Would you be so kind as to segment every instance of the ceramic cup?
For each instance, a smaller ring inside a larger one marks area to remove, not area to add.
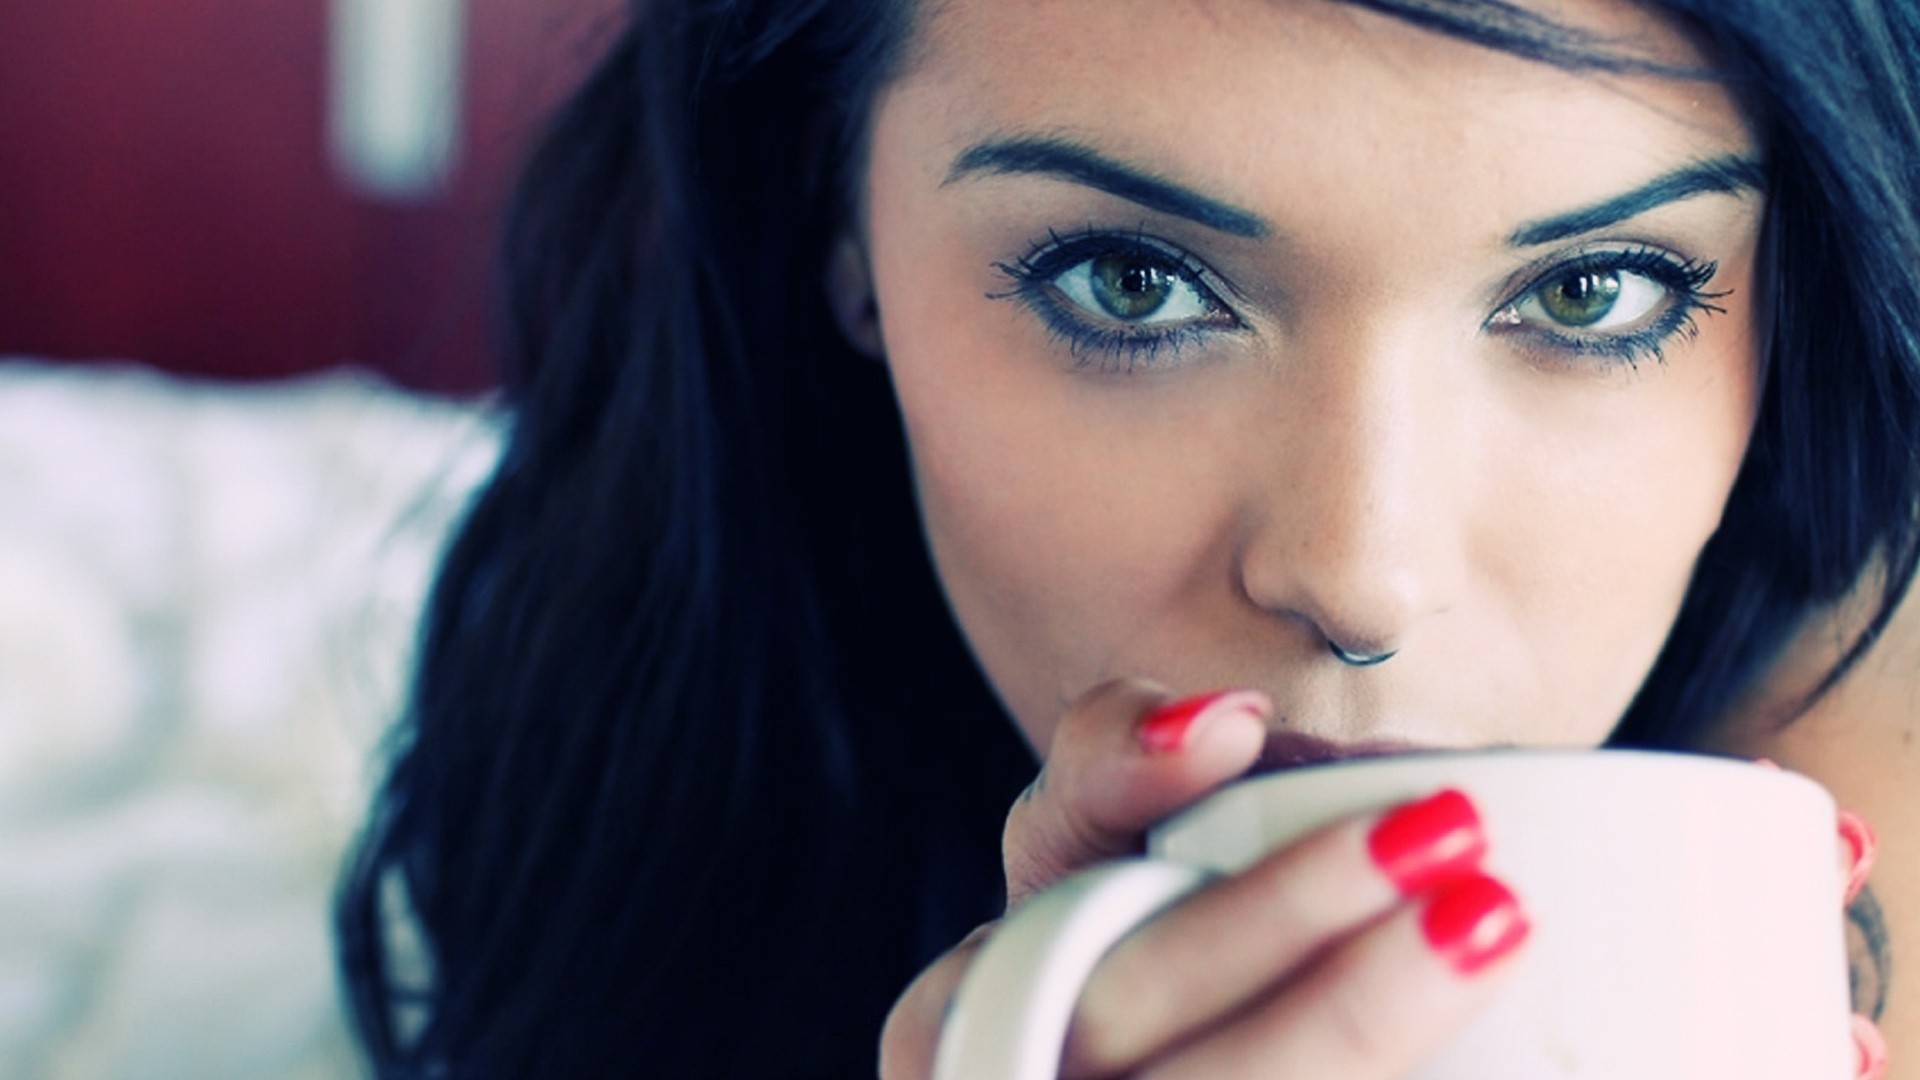
[[[1065,881],[1025,904],[997,928],[963,980],[941,1035],[935,1080],[1040,1080],[1055,1077],[1074,1001],[1097,960],[1127,932],[1192,890],[1338,819],[1459,788],[1479,807],[1490,843],[1483,867],[1512,887],[1530,916],[1532,934],[1496,1004],[1465,1028],[1408,1080],[1850,1080],[1854,1069],[1835,805],[1829,793],[1805,777],[1729,759],[1661,752],[1497,750],[1370,758],[1301,768],[1238,782],[1153,831],[1147,858],[1108,865]]]

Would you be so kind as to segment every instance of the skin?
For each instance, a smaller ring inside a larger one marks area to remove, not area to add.
[[[1068,703],[1113,676],[1145,676],[1182,689],[1253,686],[1274,697],[1280,726],[1342,740],[1390,738],[1431,745],[1596,745],[1616,722],[1665,638],[1701,546],[1716,526],[1752,428],[1760,382],[1752,282],[1761,201],[1751,193],[1699,195],[1583,238],[1517,250],[1506,239],[1521,224],[1600,202],[1702,158],[1754,153],[1752,138],[1726,94],[1695,84],[1603,80],[1500,54],[1336,4],[1261,1],[1115,6],[1101,1],[954,0],[926,27],[921,62],[878,103],[868,184],[868,251],[887,359],[908,428],[924,522],[943,584],[975,652],[1032,745],[1044,749]],[[1176,244],[1246,296],[1220,289],[1248,328],[1118,372],[1082,365],[1029,308],[1010,298],[1000,265],[1025,255],[1034,239],[1091,225]],[[1638,366],[1561,353],[1485,322],[1555,256],[1641,244],[1717,266],[1718,312]],[[1272,237],[1234,238],[1055,177],[979,173],[948,181],[954,157],[984,138],[1039,132],[1065,135],[1268,219]],[[1615,32],[1658,32],[1619,7],[1581,4],[1572,9]],[[1399,650],[1392,664],[1357,670],[1332,658],[1329,639],[1355,651]]]
[[[1270,731],[1443,746],[1597,746],[1613,727],[1656,656],[1748,446],[1764,372],[1755,279],[1763,196],[1747,187],[1697,191],[1589,232],[1517,246],[1517,230],[1598,205],[1699,162],[1752,160],[1755,139],[1731,97],[1714,84],[1567,72],[1320,0],[947,0],[920,26],[911,65],[878,99],[861,217],[836,251],[829,289],[848,337],[888,365],[906,424],[924,524],[942,583],[978,660],[1045,767],[1007,823],[1010,905],[1082,866],[1136,849],[1144,829],[1247,769]],[[1070,1042],[1066,1075],[1236,1075],[1257,1066],[1306,1079],[1402,1076],[1497,990],[1502,967],[1465,979],[1442,968],[1412,930],[1413,910],[1365,859],[1363,819],[1310,839],[1188,902],[1123,944],[1089,984]],[[1079,230],[1143,238],[1195,265],[1217,304],[1200,303],[1186,345],[1114,357],[1061,339],[1061,312],[1095,326],[1124,326],[1054,274],[1017,289],[1004,268]],[[1641,273],[1656,302],[1620,330],[1554,326],[1540,302],[1576,255],[1630,250],[1712,268],[1710,309],[1633,361],[1570,348],[1661,322],[1680,291]],[[1018,138],[1071,144],[1234,209],[1223,231],[1078,180],[967,152]],[[985,928],[923,974],[895,1008],[882,1049],[883,1077],[924,1077],[941,1012]],[[1555,19],[1628,41],[1653,59],[1705,66],[1684,38],[1629,4],[1584,0],[1540,7]],[[1143,752],[1136,733],[1143,716],[1183,693],[1241,686],[1235,707],[1210,710],[1174,753]],[[1370,668],[1341,663],[1329,647],[1395,656]],[[1253,920],[1278,923],[1270,935],[1224,934]]]

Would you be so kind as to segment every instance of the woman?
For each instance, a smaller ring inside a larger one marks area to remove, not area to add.
[[[1773,754],[1864,806],[1896,854],[1920,836],[1885,799],[1903,762],[1875,742],[1906,728],[1851,682],[1801,724],[1776,729],[1855,663],[1892,617],[1914,566],[1920,291],[1914,280],[1917,16],[1907,3],[1414,0],[1056,0],[650,0],[553,128],[529,170],[508,245],[511,444],[448,557],[432,603],[411,720],[340,909],[345,958],[370,1049],[387,1075],[844,1076],[923,1077],[941,1009],[987,919],[1077,867],[1132,849],[1147,826],[1259,763],[1354,745],[1632,745]],[[1394,910],[1350,823],[1189,903],[1197,914],[1257,917],[1316,880],[1341,899],[1310,937],[1244,960],[1213,916],[1166,920],[1095,975],[1066,1065],[1069,1076],[1173,1070],[1245,1053],[1309,1076],[1401,1076],[1496,991],[1511,949],[1464,976],[1441,965]],[[395,973],[381,926],[409,900],[433,963],[423,982]],[[1323,945],[1347,955],[1303,997],[1273,990]],[[1316,1007],[1366,991],[1365,1031]],[[1524,899],[1497,894],[1478,915],[1524,925]],[[1896,1050],[1910,1010],[1897,983],[1883,1004]],[[1862,1074],[1879,1070],[1876,1029],[1861,1021]],[[1225,956],[1238,970],[1168,977]],[[1887,912],[1920,902],[1903,880]]]

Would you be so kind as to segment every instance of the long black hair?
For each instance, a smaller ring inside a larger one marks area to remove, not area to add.
[[[910,58],[915,5],[906,0],[645,0],[530,157],[507,231],[503,387],[514,421],[497,471],[477,497],[442,566],[424,622],[418,674],[387,777],[338,896],[340,947],[358,1027],[381,1076],[612,1075],[739,1077],[872,1075],[877,1030],[891,998],[931,956],[999,909],[999,824],[1035,765],[973,662],[945,606],[919,529],[902,431],[884,368],[841,341],[819,290],[828,244],[852,207],[873,96]],[[1920,413],[1920,120],[1915,72],[1920,21],[1908,0],[1692,0],[1662,4],[1694,34],[1751,109],[1765,141],[1773,323],[1766,389],[1754,442],[1667,644],[1612,741],[1683,748],[1760,672],[1811,609],[1845,595],[1871,566],[1883,571],[1883,605],[1847,663],[1877,635],[1913,573]],[[1633,67],[1638,61],[1499,0],[1347,0],[1487,45],[1570,66]],[[421,971],[395,928],[418,927]]]

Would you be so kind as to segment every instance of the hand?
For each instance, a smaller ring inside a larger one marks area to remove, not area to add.
[[[1336,823],[1191,896],[1136,931],[1099,964],[1079,1001],[1062,1064],[1063,1077],[1284,1075],[1296,1080],[1388,1080],[1407,1074],[1493,999],[1526,935],[1526,919],[1506,887],[1476,871],[1484,845],[1471,804],[1455,791],[1399,808]],[[1010,909],[1062,878],[1096,863],[1142,851],[1146,829],[1247,771],[1260,752],[1271,703],[1257,692],[1239,692],[1175,702],[1151,684],[1121,680],[1092,690],[1072,706],[1057,728],[1042,772],[1009,814],[1004,840]],[[926,1080],[945,1009],[978,947],[994,929],[988,923],[924,971],[895,1004],[881,1041],[883,1080]]]
[[[1839,813],[1839,829],[1843,842],[1844,904],[1850,907],[1864,888],[1875,858],[1877,844],[1871,827],[1857,814],[1844,810]],[[1855,1013],[1852,1018],[1853,1033],[1857,1050],[1856,1077],[1860,1080],[1879,1080],[1886,1070],[1888,1059],[1886,1043],[1873,1020],[1867,1016]]]
[[[1843,906],[1850,907],[1864,888],[1876,857],[1877,843],[1872,829],[1862,817],[1850,811],[1840,810],[1837,827],[1841,840],[1840,872],[1843,885]],[[1871,1017],[1856,1013],[1851,1017],[1857,1063],[1855,1073],[1857,1080],[1877,1080],[1884,1074],[1888,1061],[1886,1042]],[[1778,770],[1777,763],[1761,757],[1754,763]]]

